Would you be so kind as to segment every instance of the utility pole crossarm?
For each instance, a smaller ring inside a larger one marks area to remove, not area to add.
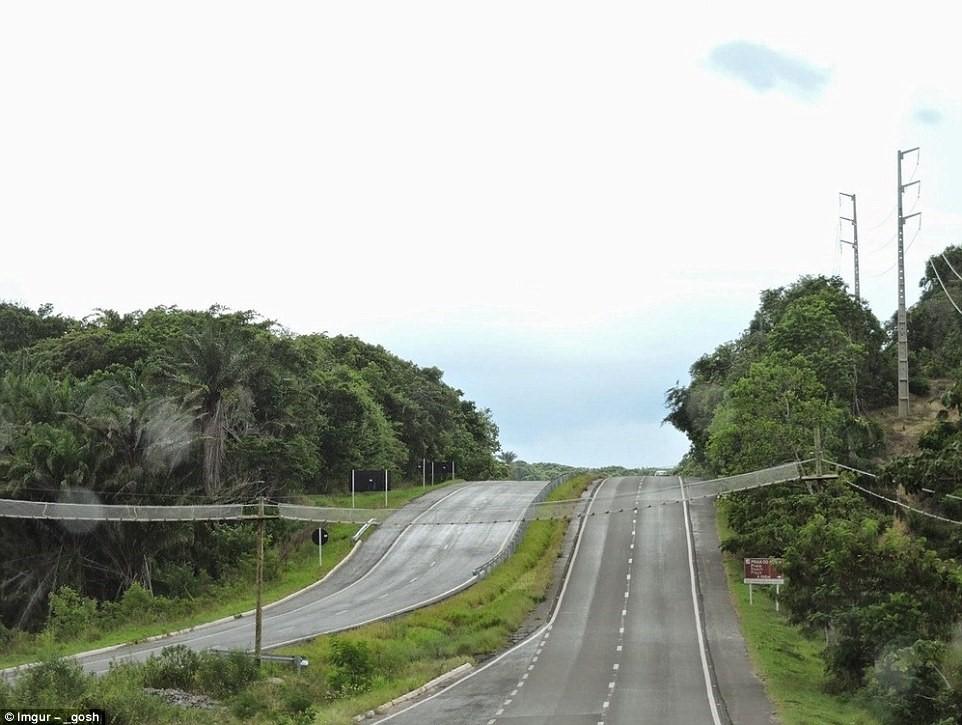
[[[839,240],[840,242],[848,245],[853,248],[854,263],[854,295],[856,302],[860,302],[860,283],[859,260],[858,235],[857,214],[856,195],[840,192],[840,195],[849,198],[852,204],[852,217],[839,216],[841,220],[848,222],[852,225],[853,235],[853,241]]]

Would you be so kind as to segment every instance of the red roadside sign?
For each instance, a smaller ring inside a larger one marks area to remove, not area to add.
[[[778,560],[771,558],[744,558],[744,583],[749,584],[771,584],[780,585],[784,583],[783,577],[778,568]]]

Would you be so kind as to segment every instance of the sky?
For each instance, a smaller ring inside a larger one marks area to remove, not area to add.
[[[662,423],[664,390],[687,379],[690,363],[745,328],[763,289],[789,284],[801,274],[840,274],[851,283],[851,250],[839,246],[840,191],[858,194],[863,295],[880,318],[889,318],[896,304],[896,150],[920,146],[921,154],[904,160],[905,180],[922,179],[905,197],[905,211],[922,210],[922,227],[906,223],[906,277],[911,304],[927,257],[959,239],[962,228],[962,82],[959,47],[948,4],[919,3],[891,10],[877,3],[724,3],[550,2],[192,2],[0,3],[0,297],[81,317],[101,307],[127,311],[161,305],[254,309],[294,331],[354,334],[422,365],[439,366],[448,382],[494,413],[503,446],[525,459],[585,465],[670,466],[688,449],[685,437]]]

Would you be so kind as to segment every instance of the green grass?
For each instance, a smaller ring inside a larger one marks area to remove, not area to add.
[[[190,609],[181,614],[150,623],[133,623],[112,629],[97,636],[56,643],[42,635],[36,636],[24,635],[19,638],[13,649],[0,656],[0,668],[13,666],[35,661],[39,658],[68,655],[121,643],[140,641],[148,637],[191,627],[253,609],[256,603],[256,596],[252,581],[236,580],[228,584],[216,585],[207,593],[184,605]],[[358,528],[356,524],[332,524],[327,526],[330,538],[323,551],[323,568],[318,568],[317,547],[309,540],[292,551],[275,577],[264,582],[263,599],[265,604],[278,600],[318,580],[340,562],[353,547],[351,538]]]
[[[860,700],[830,694],[824,691],[825,677],[822,653],[824,641],[789,623],[784,614],[776,612],[773,597],[762,587],[755,587],[754,604],[749,604],[748,586],[743,583],[742,563],[726,553],[724,557],[729,587],[741,623],[741,627],[754,668],[764,682],[769,697],[775,706],[783,725],[876,725],[878,721]],[[731,535],[724,501],[718,501],[717,518],[719,534],[722,542]]]

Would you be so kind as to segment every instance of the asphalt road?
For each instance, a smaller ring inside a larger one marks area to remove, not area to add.
[[[550,622],[526,641],[446,690],[381,720],[396,725],[455,722],[482,725],[509,724],[598,725],[602,723],[675,725],[716,724],[728,721],[711,668],[711,653],[704,645],[694,601],[702,610],[702,599],[693,589],[694,569],[689,559],[689,535],[684,506],[676,502],[682,495],[680,480],[673,477],[609,478],[597,490],[579,540],[557,610]],[[762,691],[761,701],[749,706],[758,722],[767,722],[770,709]],[[714,610],[732,605],[715,590],[707,604]],[[728,658],[725,664],[748,667],[746,659]],[[745,649],[738,638],[718,645]]]
[[[324,582],[265,610],[263,620],[263,648],[269,649],[325,633],[346,629],[412,609],[449,595],[474,583],[473,569],[497,553],[515,531],[522,513],[546,482],[497,482],[480,482],[435,491],[393,515],[359,549],[342,568]],[[112,662],[144,659],[170,645],[181,644],[200,650],[213,647],[252,650],[254,645],[254,618],[250,616],[196,628],[192,631],[153,641],[74,657],[90,672],[104,672]],[[471,523],[491,521],[493,511],[502,520],[497,523]]]

